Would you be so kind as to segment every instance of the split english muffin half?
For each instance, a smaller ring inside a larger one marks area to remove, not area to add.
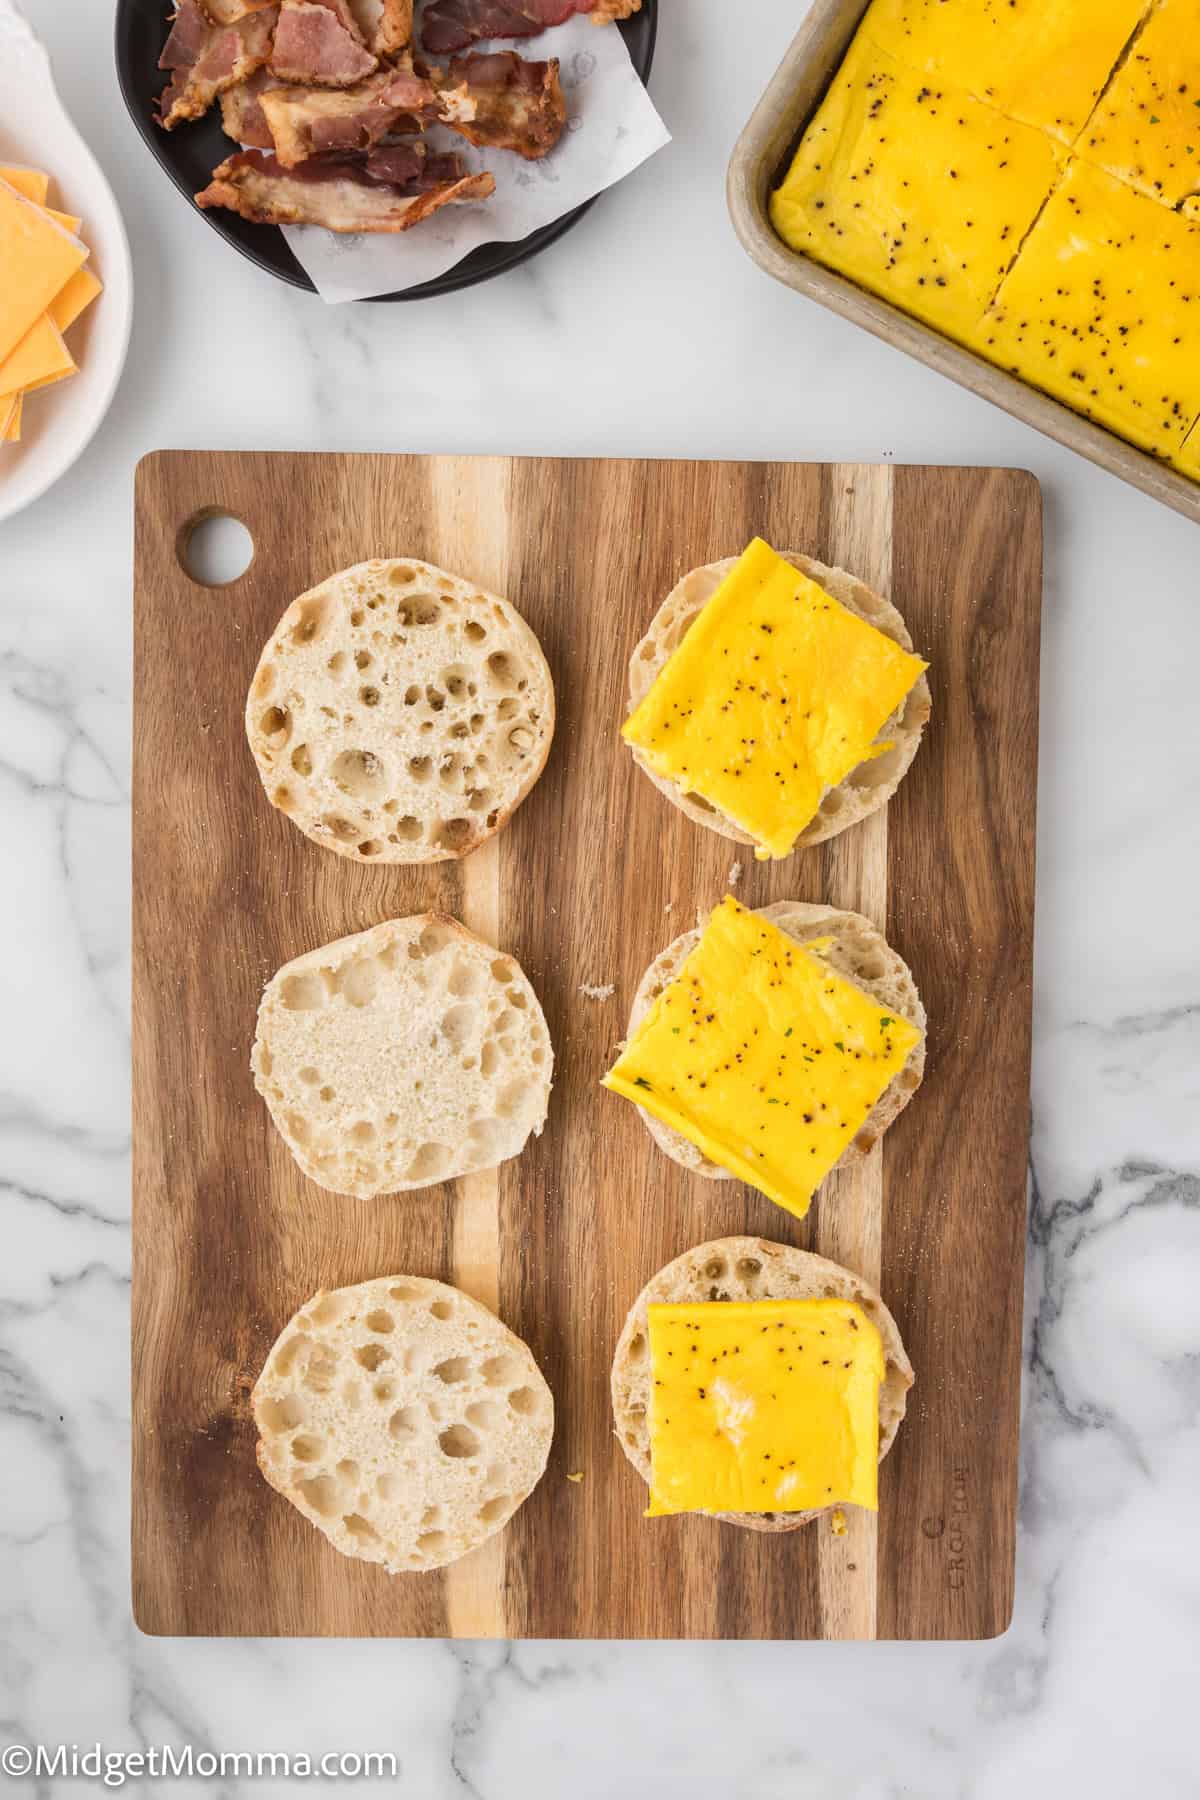
[[[362,862],[421,864],[463,857],[502,828],[539,778],[549,753],[556,718],[552,677],[536,636],[509,602],[431,564],[406,558],[364,562],[334,575],[290,604],[260,658],[246,704],[246,733],[267,798],[312,840],[341,856]]]
[[[270,1351],[252,1394],[259,1468],[266,1479],[344,1555],[381,1564],[391,1573],[434,1570],[467,1554],[500,1530],[542,1478],[555,1428],[553,1397],[528,1347],[485,1307],[451,1285],[400,1274],[314,1295],[289,1322]]]
[[[531,1134],[540,1134],[547,1113],[554,1059],[549,1033],[536,993],[517,963],[444,915],[423,914],[384,923],[301,955],[283,966],[267,984],[260,1003],[250,1067],[275,1124],[303,1173],[327,1190],[363,1198],[414,1190],[490,1168],[518,1154]]]

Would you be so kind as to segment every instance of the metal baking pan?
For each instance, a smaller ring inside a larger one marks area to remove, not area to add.
[[[816,0],[735,146],[727,176],[728,202],[735,230],[749,256],[771,276],[861,326],[1189,518],[1200,522],[1200,486],[1131,444],[813,260],[788,248],[774,232],[768,216],[768,197],[789,165],[801,134],[820,103],[869,4],[869,0]]]

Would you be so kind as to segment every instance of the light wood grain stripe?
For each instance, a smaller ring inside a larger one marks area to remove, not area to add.
[[[453,1234],[453,1263],[455,1283],[493,1311],[499,1311],[499,1171],[492,1169],[462,1178],[457,1184]],[[471,931],[490,944],[500,946],[500,840],[494,837],[464,862],[462,886],[462,919]]]
[[[820,1520],[818,1552],[820,1601],[825,1635],[839,1640],[876,1637],[878,1516],[850,1506],[844,1510],[845,1536],[835,1535],[828,1520]],[[839,466],[832,470],[833,496],[829,542],[830,558],[884,595],[891,593],[892,476],[889,467]],[[883,1187],[882,1146],[878,1145],[867,1159],[836,1175],[820,1198],[814,1248],[878,1286],[881,1266]],[[886,808],[835,840],[831,848],[829,902],[865,913],[882,931],[886,924],[888,827]]]
[[[507,588],[509,469],[503,460],[445,459],[435,465],[433,516],[438,520],[440,537],[437,560],[449,570],[502,595]],[[489,1170],[461,1179],[456,1185],[452,1251],[454,1283],[494,1311],[499,1312],[500,1227],[499,1170]],[[506,1581],[506,1533],[500,1532],[469,1556],[446,1568],[443,1579],[449,1633],[455,1637],[478,1638],[508,1635],[504,1598]],[[500,911],[503,834],[490,840],[462,862],[461,922],[488,943],[502,948]]]

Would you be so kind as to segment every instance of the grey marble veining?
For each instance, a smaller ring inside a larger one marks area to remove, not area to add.
[[[397,1752],[400,1793],[491,1800],[653,1793],[662,1800],[877,1800],[1200,1794],[1194,1698],[1200,1661],[1200,1562],[1195,1547],[1200,1470],[1200,876],[1200,566],[1196,529],[759,275],[736,248],[724,212],[721,175],[731,142],[797,21],[771,0],[664,0],[654,94],[676,140],[544,258],[501,282],[429,306],[331,309],[270,284],[220,244],[153,167],[122,111],[109,54],[110,9],[26,0],[68,102],[117,186],[134,242],[138,306],[130,364],[109,420],[83,460],[49,497],[0,529],[0,1232],[0,1741]],[[986,1645],[495,1645],[149,1641],[132,1628],[128,1597],[130,483],[138,455],[162,445],[668,453],[1001,462],[1034,468],[1047,501],[1034,1096],[1018,1598],[1012,1631]]]

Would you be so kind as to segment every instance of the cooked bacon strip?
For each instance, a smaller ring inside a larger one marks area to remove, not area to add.
[[[261,108],[272,142],[239,139],[263,148],[273,147],[281,166],[293,169],[314,156],[368,151],[387,135],[420,130],[429,123],[443,123],[476,145],[514,150],[530,160],[543,156],[559,140],[567,115],[555,61],[532,64],[511,51],[455,59],[448,67],[405,64],[377,74],[351,88],[329,91],[279,83],[262,94]]]
[[[543,158],[557,143],[566,124],[566,105],[560,82],[558,59],[535,63],[512,51],[454,57],[445,70],[433,66],[427,71],[435,89],[448,97],[440,118],[475,146],[512,150],[527,159]]]
[[[485,198],[494,192],[494,178],[487,172],[438,183],[424,191],[371,180],[364,164],[333,160],[309,162],[289,172],[272,155],[251,149],[229,158],[215,172],[210,186],[195,197],[200,208],[225,207],[254,222],[281,224],[312,224],[340,233],[393,233],[409,229],[446,204]]]
[[[411,41],[413,20],[413,0],[347,0],[367,47],[378,56],[392,56],[405,49]]]
[[[332,13],[343,30],[356,42],[365,46],[366,40],[349,0],[314,0],[315,4],[323,6]],[[292,0],[286,0],[289,5]]]
[[[412,130],[420,130],[419,120],[439,117],[438,98],[430,81],[416,74],[410,66],[380,72],[354,87],[333,91],[283,85],[262,95],[261,106],[280,166],[291,169],[316,155],[368,151],[386,135],[401,128],[402,119]]]
[[[253,12],[264,10],[269,6],[276,4],[278,0],[202,0],[203,9],[214,24],[229,25],[236,23]]]
[[[603,24],[630,16],[640,10],[641,0],[427,0],[422,17],[422,46],[428,53],[443,54],[458,51],[484,38],[508,39],[534,36],[551,27],[559,25],[575,14],[590,14],[593,23]]]
[[[421,178],[425,172],[428,159],[425,144],[417,142],[391,145],[373,150],[366,158],[363,171],[371,180],[409,191],[412,184]],[[462,172],[460,166],[455,175]]]
[[[159,69],[171,71],[190,68],[197,62],[207,46],[212,32],[212,21],[197,0],[178,0],[172,18],[172,25],[158,62]]]
[[[442,184],[459,182],[466,175],[461,158],[455,153],[430,153],[423,143],[386,146],[375,150],[366,159],[365,172],[372,181],[401,188],[410,193],[425,192]]]
[[[270,61],[271,72],[281,81],[344,88],[362,80],[377,68],[377,59],[365,46],[345,0],[283,0]]]
[[[428,120],[410,113],[402,113],[393,120],[381,142],[384,147],[393,146],[424,133]]]
[[[275,147],[271,129],[261,103],[262,95],[279,87],[276,79],[265,66],[248,79],[225,91],[221,96],[222,127],[226,135],[243,147],[255,147],[269,150]]]
[[[172,79],[160,96],[158,122],[168,131],[182,121],[201,117],[220,93],[245,80],[268,61],[278,9],[274,4],[247,13],[232,25],[215,24],[197,0],[178,0],[171,30],[159,60],[159,67],[172,72]]]

